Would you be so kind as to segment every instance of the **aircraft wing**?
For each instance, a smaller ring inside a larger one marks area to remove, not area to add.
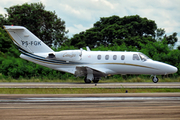
[[[113,71],[109,69],[105,68],[96,68],[92,67],[94,68],[88,66],[86,67],[76,67],[75,75],[78,76],[86,76],[87,74],[87,68],[91,69],[93,72],[94,77],[101,77],[106,76],[111,73],[113,73]]]

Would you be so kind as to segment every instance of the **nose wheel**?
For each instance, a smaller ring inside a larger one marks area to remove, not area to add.
[[[152,81],[155,83],[157,83],[159,79],[155,76],[152,78]]]

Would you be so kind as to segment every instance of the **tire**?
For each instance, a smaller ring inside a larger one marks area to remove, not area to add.
[[[100,81],[98,80],[93,80],[92,79],[93,83],[98,83]]]
[[[155,84],[156,83],[160,80],[156,77],[153,77],[152,80]]]
[[[87,83],[91,83],[91,80],[87,79],[86,78],[85,76],[84,82]]]

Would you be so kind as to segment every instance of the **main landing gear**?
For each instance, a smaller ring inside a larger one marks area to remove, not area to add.
[[[93,81],[93,83],[98,83],[99,82],[99,78],[95,78],[91,81]]]
[[[86,83],[91,83],[91,81],[89,78],[88,80],[86,76],[84,79],[85,84]],[[93,83],[98,83],[99,82],[99,78],[94,78],[93,81],[92,79]]]
[[[85,84],[86,83],[91,83],[91,80],[89,78],[88,80],[86,76],[84,79]]]
[[[155,84],[156,83],[160,80],[155,76],[152,78],[152,80]]]

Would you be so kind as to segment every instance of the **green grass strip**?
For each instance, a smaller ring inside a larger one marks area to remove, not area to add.
[[[3,78],[2,74],[0,72],[0,83],[7,82],[12,83],[10,82],[17,83],[29,83],[33,82],[38,83],[44,82],[53,83],[84,83],[84,78],[74,78],[60,79],[56,78],[58,79],[53,79],[53,80],[46,78],[40,79],[42,78],[35,78],[33,77],[29,79],[25,78],[23,78],[15,79],[11,77]],[[129,82],[127,83],[141,82],[152,83],[152,78],[149,77],[151,76],[141,77],[134,77],[130,78],[130,77],[123,76],[124,78],[120,77],[122,78],[104,78],[103,76],[99,82],[102,83],[113,83],[122,82],[122,83]],[[180,77],[173,77],[163,78],[160,76],[158,76],[159,80],[159,82],[180,82]]]
[[[180,92],[180,89],[174,88],[135,88],[127,88],[129,89],[123,88],[0,88],[0,94],[88,94],[105,93],[125,93],[127,89],[128,91],[128,93],[155,93],[172,92]]]

